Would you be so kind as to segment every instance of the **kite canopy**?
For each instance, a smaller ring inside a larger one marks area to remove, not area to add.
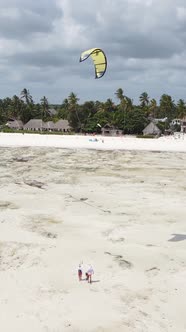
[[[100,78],[105,74],[107,66],[107,60],[106,56],[102,50],[98,48],[93,48],[88,50],[87,50],[81,53],[80,59],[80,63],[81,62],[85,60],[90,56],[92,59],[94,64],[95,72],[95,78]]]

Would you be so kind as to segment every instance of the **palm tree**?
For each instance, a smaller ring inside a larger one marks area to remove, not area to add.
[[[26,104],[28,105],[33,104],[33,99],[29,92],[29,89],[28,91],[25,87],[21,92],[21,99],[25,99]]]
[[[11,105],[12,103],[12,117],[16,119],[19,118],[21,118],[23,105],[24,104],[22,100],[16,95],[15,94],[12,98]]]
[[[163,94],[160,99],[160,108],[161,116],[168,117],[169,120],[174,118],[175,108],[174,100],[172,100],[172,97],[166,94]]]
[[[70,121],[73,128],[82,130],[82,127],[78,112],[78,101],[79,99],[75,93],[71,92],[69,96],[68,97],[68,102],[69,118]],[[75,121],[74,114],[76,114],[76,119]]]
[[[68,109],[69,103],[69,101],[66,97],[63,101],[62,106],[62,108],[67,109]]]
[[[117,98],[117,100],[118,98],[121,104],[122,100],[123,102],[124,96],[122,88],[121,88],[117,89],[117,91],[115,93],[115,94]]]
[[[112,100],[113,99],[108,98],[104,104],[104,107],[105,111],[111,112],[114,111],[115,107],[115,105]]]
[[[125,110],[127,111],[131,111],[133,108],[133,103],[132,99],[126,96],[125,97]]]
[[[140,102],[140,106],[143,108],[148,106],[149,102],[149,97],[147,92],[143,92],[140,96],[139,98]]]
[[[132,110],[133,108],[133,103],[132,99],[124,95],[123,91],[120,87],[116,92],[115,94],[120,101],[119,109],[123,112],[123,132],[125,129],[126,121],[126,117],[127,113],[126,115],[127,112]]]
[[[152,114],[153,118],[155,118],[155,112],[157,109],[157,103],[155,99],[151,99],[150,101],[149,108],[150,113]]]
[[[49,106],[48,100],[44,95],[43,98],[40,99],[42,108],[42,119],[45,118],[46,118],[46,117],[49,113],[48,114]]]
[[[183,99],[179,99],[178,103],[177,104],[177,114],[178,118],[183,119],[186,115],[186,107],[185,103]]]

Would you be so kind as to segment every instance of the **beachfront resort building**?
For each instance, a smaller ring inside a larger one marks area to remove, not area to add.
[[[51,121],[45,122],[40,119],[30,119],[24,126],[23,123],[21,120],[9,120],[6,125],[11,129],[20,130],[39,131],[45,131],[64,132],[70,132],[71,130],[68,120],[63,120],[61,119],[55,123],[56,122]]]
[[[170,122],[170,126],[176,126],[176,125],[180,126],[181,124],[181,119],[176,119],[178,118],[174,119]]]
[[[55,123],[53,123],[53,130],[55,131],[70,132],[71,130],[71,128],[69,124],[68,120],[61,120],[63,119],[60,120]]]
[[[181,121],[181,131],[182,133],[186,133],[186,117],[184,117]]]
[[[20,120],[9,120],[6,125],[8,127],[12,129],[18,130],[22,130],[24,125],[23,126],[23,122]]]
[[[152,121],[144,128],[143,133],[143,135],[161,135],[161,131],[153,121]]]
[[[54,122],[53,121],[49,121],[47,122],[43,122],[42,126],[42,130],[47,131],[52,131],[54,127]]]
[[[41,131],[43,126],[43,121],[40,119],[33,119],[29,120],[24,126],[25,131],[26,130],[37,131]]]
[[[40,119],[31,119],[24,125],[24,129],[26,130],[37,131],[52,131],[57,132],[55,131],[62,132],[70,132],[71,130],[71,126],[70,128],[68,120],[63,120],[61,119],[55,123],[55,122],[52,121],[44,122]]]
[[[121,130],[109,125],[110,124],[106,124],[105,126],[101,128],[102,135],[105,136],[117,136],[122,135],[122,130]]]

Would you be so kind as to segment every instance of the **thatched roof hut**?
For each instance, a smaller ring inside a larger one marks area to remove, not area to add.
[[[52,121],[44,122],[40,119],[33,119],[29,121],[24,125],[24,129],[26,130],[41,131],[43,130],[48,131],[57,131],[68,132],[72,129],[71,128],[69,125],[69,124],[68,120],[62,120],[62,119],[55,123]]]
[[[51,131],[54,130],[54,122],[53,121],[49,121],[47,122],[43,122],[43,126],[42,129],[47,131]]]
[[[60,131],[67,132],[71,131],[71,126],[70,128],[68,120],[61,120],[63,119],[60,120],[57,122],[53,124],[53,130],[56,131]]]
[[[6,125],[10,128],[12,129],[16,129],[19,130],[23,129],[23,122],[20,120],[12,120],[8,121]]]
[[[161,133],[161,131],[154,122],[151,121],[144,129],[143,132],[144,135],[160,135]]]
[[[29,120],[24,126],[24,129],[29,130],[37,131],[41,131],[43,127],[43,121],[40,119],[33,119]]]

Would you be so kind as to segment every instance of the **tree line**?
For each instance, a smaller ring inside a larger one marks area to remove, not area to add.
[[[32,119],[41,119],[44,121],[49,121],[51,120],[55,122],[61,119],[67,119],[75,132],[98,133],[100,132],[100,128],[108,124],[121,130],[126,134],[140,134],[151,119],[158,118],[167,118],[166,122],[159,122],[158,125],[162,131],[169,128],[171,120],[175,118],[183,119],[186,115],[186,102],[181,98],[176,104],[170,95],[164,94],[160,98],[159,103],[154,99],[150,98],[147,92],[143,92],[139,97],[139,102],[137,105],[133,103],[132,99],[125,95],[123,89],[119,88],[115,93],[115,97],[117,98],[117,103],[114,103],[112,99],[108,98],[105,102],[95,101],[86,101],[80,105],[79,99],[75,93],[71,92],[68,97],[64,99],[61,105],[50,105],[46,96],[41,98],[39,103],[35,103],[28,89],[25,88],[21,91],[20,96],[15,95],[11,98],[8,97],[0,100],[0,124],[2,128],[9,120],[21,120],[25,123]],[[55,108],[55,112],[51,113],[50,109]]]

